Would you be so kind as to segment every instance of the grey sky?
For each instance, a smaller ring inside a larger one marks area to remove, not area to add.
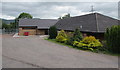
[[[116,18],[118,17],[118,3],[116,2],[2,2],[2,15],[0,15],[0,18],[11,19],[13,19],[19,15],[20,13],[25,12],[29,13],[35,18],[41,18],[48,19],[48,18],[52,19],[56,19],[61,16],[62,16],[67,13],[70,13],[72,17],[73,16],[76,16],[83,15],[91,12],[89,12],[91,9],[91,5],[93,5],[95,10],[97,11],[95,12],[99,12],[103,14],[111,17]]]

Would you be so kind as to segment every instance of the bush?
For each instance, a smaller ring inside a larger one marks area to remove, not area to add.
[[[49,39],[55,39],[57,35],[57,28],[55,26],[51,26],[49,30]]]
[[[72,45],[73,43],[73,38],[72,37],[68,37],[67,40],[66,44],[68,45]]]
[[[67,36],[65,32],[63,31],[65,30],[61,30],[58,34],[56,38],[56,41],[64,43],[68,42],[67,41]]]
[[[83,38],[82,34],[79,29],[77,29],[74,31],[73,40],[76,41],[81,41]]]
[[[78,41],[74,41],[73,44],[73,46],[76,46],[76,48],[79,43]]]
[[[73,43],[74,41],[81,41],[83,37],[82,37],[82,34],[79,29],[76,29],[74,32],[70,32],[69,34],[70,34],[70,35],[68,35],[67,43],[68,45],[73,45]],[[70,35],[72,35],[70,36]]]
[[[89,37],[85,37],[82,41],[84,43],[88,44],[96,41],[95,37],[93,36],[87,36]]]
[[[108,50],[111,52],[116,53],[120,53],[120,40],[119,42],[120,38],[120,25],[115,25],[117,26],[112,26],[112,27],[108,29],[108,27],[106,30],[105,37],[107,45]]]
[[[93,36],[88,36],[90,37],[85,37],[81,42],[89,45],[87,46],[89,47],[93,47],[93,48],[97,47],[101,47],[102,45],[99,40],[98,40]]]
[[[108,51],[107,47],[106,40],[104,40],[101,42],[103,46],[98,48],[100,51]]]
[[[88,36],[90,37],[86,37],[81,41],[75,41],[73,42],[73,46],[84,49],[92,50],[93,52],[93,49],[96,49],[103,46],[102,45],[99,41],[100,40],[98,40],[93,36]]]

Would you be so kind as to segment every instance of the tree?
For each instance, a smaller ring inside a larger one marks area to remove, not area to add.
[[[28,14],[30,13],[23,13],[25,12],[21,13],[20,14],[15,20],[15,23],[18,23],[19,21],[19,19],[23,19],[27,18],[28,19],[32,19],[33,18],[32,15]]]
[[[109,28],[106,29],[105,38],[107,45],[108,51],[115,53],[120,53],[120,40],[119,42],[120,38],[120,25],[115,25],[117,26],[111,26],[113,27]]]
[[[62,19],[60,16],[58,19]]]
[[[10,33],[12,28],[12,25],[11,24],[7,24],[7,29],[8,33]]]
[[[7,29],[7,24],[3,22],[2,23],[2,29]]]
[[[27,18],[28,19],[32,19],[33,18],[32,15],[28,14],[30,13],[23,13],[25,12],[21,13],[18,17],[18,19],[23,18],[21,19]]]
[[[55,39],[57,35],[57,28],[55,26],[51,26],[49,30],[49,39]]]
[[[83,38],[82,34],[79,29],[77,29],[74,31],[73,40],[74,41],[81,41]]]
[[[32,19],[33,18],[31,14],[27,13],[23,13],[25,12],[21,13],[20,14],[16,19],[15,17],[15,23],[12,25],[16,25],[13,27],[17,27],[15,28],[18,29],[18,25],[19,19],[23,19],[27,18],[28,19]]]
[[[70,16],[69,12],[68,14],[65,15],[61,18],[63,19],[71,17]]]
[[[70,16],[69,12],[68,14],[67,14],[62,17],[57,18],[59,19],[63,19],[71,17]]]
[[[14,22],[9,24],[11,25],[11,28],[15,29],[16,28],[16,24],[17,26],[18,24]]]

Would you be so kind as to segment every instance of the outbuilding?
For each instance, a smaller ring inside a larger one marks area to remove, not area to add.
[[[50,26],[52,26],[56,24],[58,20],[56,19],[19,19],[19,35],[24,35],[25,32],[28,32],[30,36],[31,35],[48,35],[49,30]]]

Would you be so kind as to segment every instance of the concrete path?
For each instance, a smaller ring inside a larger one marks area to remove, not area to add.
[[[2,62],[3,68],[118,68],[118,57],[116,56],[112,56],[108,55],[100,54],[89,52],[77,50],[72,48],[68,48],[68,47],[56,44],[43,39],[43,37],[35,36],[25,37],[21,37],[17,38],[7,35],[6,37],[4,34],[2,42],[2,46],[3,64]]]

